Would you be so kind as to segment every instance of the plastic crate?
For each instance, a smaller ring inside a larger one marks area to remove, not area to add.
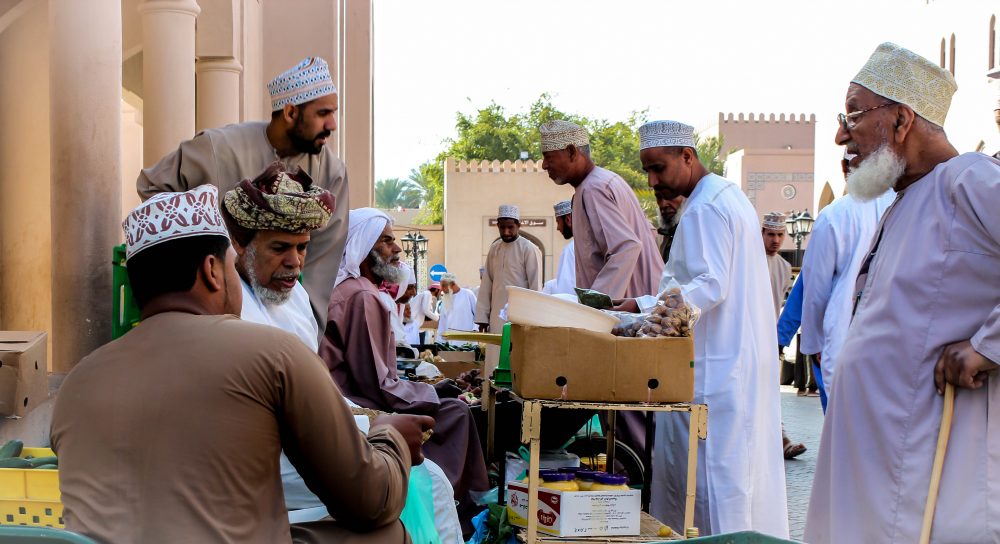
[[[58,470],[20,469],[5,469],[0,469],[0,525],[18,525],[60,528],[64,527]],[[24,448],[20,457],[32,456],[37,457],[51,456],[55,453],[48,448]]]
[[[130,286],[126,266],[126,246],[122,244],[113,248],[113,281],[112,336],[113,340],[125,334],[139,323],[141,314],[136,304]]]

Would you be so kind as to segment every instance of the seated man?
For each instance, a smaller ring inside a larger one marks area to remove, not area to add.
[[[423,447],[427,456],[442,467],[454,487],[461,518],[468,520],[474,506],[471,493],[488,490],[487,473],[475,424],[468,406],[461,400],[441,396],[457,396],[458,388],[445,381],[437,387],[422,383],[400,380],[397,375],[394,339],[390,324],[391,307],[379,297],[378,286],[385,282],[398,284],[406,282],[398,265],[401,249],[396,243],[391,228],[391,219],[381,211],[369,208],[350,210],[348,236],[342,261],[331,297],[327,325],[320,347],[320,355],[325,360],[336,383],[348,398],[365,407],[384,411],[430,415],[436,419],[435,433]]]
[[[283,329],[295,335],[314,352],[318,349],[318,325],[313,317],[307,292],[297,279],[302,270],[311,232],[329,222],[335,201],[328,191],[314,187],[307,174],[301,171],[286,173],[281,163],[276,162],[253,181],[244,181],[225,195],[221,211],[229,230],[237,254],[236,269],[240,276],[243,293],[242,319]],[[450,482],[438,466],[427,459],[421,466],[412,468],[412,474],[425,469],[432,483],[433,497],[423,497],[416,493],[407,494],[407,504],[433,501],[434,517],[427,522],[438,528],[442,543],[462,543],[462,537]],[[286,506],[290,510],[316,509],[311,519],[320,519],[327,513],[319,497],[312,493],[286,456],[282,453],[280,466]],[[359,424],[368,429],[368,416],[359,416]],[[418,505],[413,511],[423,511]]]
[[[298,338],[284,331],[237,319],[243,301],[233,251],[219,211],[215,186],[205,185],[184,193],[160,193],[135,209],[124,221],[129,279],[143,322],[123,337],[101,347],[80,361],[65,379],[56,399],[51,428],[52,446],[60,457],[60,483],[66,528],[103,542],[286,542],[320,539],[357,542],[404,542],[408,538],[398,518],[405,500],[409,466],[421,462],[421,434],[435,422],[430,418],[396,415],[377,420],[367,438],[357,432],[351,411],[315,356]],[[279,476],[279,452],[283,450],[336,520],[289,528]]]

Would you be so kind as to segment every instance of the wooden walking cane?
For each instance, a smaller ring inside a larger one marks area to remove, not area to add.
[[[953,418],[955,389],[953,384],[947,382],[945,386],[942,414],[939,433],[933,465],[928,494],[925,506],[922,529],[919,544],[925,544],[929,543],[943,468],[943,464],[949,440]]]

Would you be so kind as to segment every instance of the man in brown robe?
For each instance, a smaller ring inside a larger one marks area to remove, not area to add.
[[[410,462],[420,463],[421,434],[434,423],[430,418],[391,416],[376,422],[367,438],[359,432],[347,404],[322,367],[321,361],[295,336],[279,329],[239,320],[243,294],[232,249],[218,207],[216,187],[203,186],[184,193],[163,193],[136,208],[125,221],[129,279],[143,316],[140,326],[82,359],[64,380],[55,404],[51,430],[52,446],[60,458],[60,482],[66,527],[100,541],[120,543],[193,542],[269,543],[327,541],[375,543],[408,541],[398,517],[404,504]],[[279,453],[281,449],[336,519],[289,527],[279,473]]]
[[[319,329],[323,329],[331,288],[338,269],[347,228],[348,186],[345,165],[325,143],[335,129],[338,98],[326,63],[320,57],[310,57],[276,77],[268,86],[272,102],[271,122],[252,121],[203,131],[152,166],[141,171],[137,180],[137,191],[143,200],[163,191],[183,191],[205,184],[213,184],[223,193],[235,187],[241,180],[254,178],[272,162],[278,160],[290,171],[300,168],[312,179],[315,186],[331,192],[337,204],[333,217],[325,226],[313,231],[303,272],[303,284],[308,294]]]
[[[595,165],[590,156],[589,137],[585,129],[567,121],[552,121],[539,127],[543,157],[543,167],[554,182],[560,185],[568,183],[574,187],[573,208],[574,234],[576,250],[577,287],[597,290],[617,299],[657,294],[663,264],[649,221],[642,210],[633,190],[619,175]]]
[[[382,411],[430,415],[436,420],[435,433],[424,445],[424,453],[442,468],[453,485],[464,530],[471,533],[469,522],[475,506],[471,493],[485,491],[489,487],[484,458],[475,423],[468,405],[455,398],[460,391],[451,381],[440,382],[437,386],[399,379],[396,368],[395,341],[390,322],[390,309],[380,298],[378,288],[383,282],[398,283],[405,277],[398,265],[401,248],[397,245],[391,229],[391,219],[381,211],[370,208],[360,208],[349,212],[349,229],[344,254],[330,301],[327,325],[320,346],[320,356],[325,360],[336,383],[348,398],[361,406]]]

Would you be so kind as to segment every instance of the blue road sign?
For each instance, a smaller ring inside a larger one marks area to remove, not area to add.
[[[429,268],[429,275],[431,279],[435,282],[440,281],[442,275],[447,272],[446,267],[442,264],[435,264]]]

